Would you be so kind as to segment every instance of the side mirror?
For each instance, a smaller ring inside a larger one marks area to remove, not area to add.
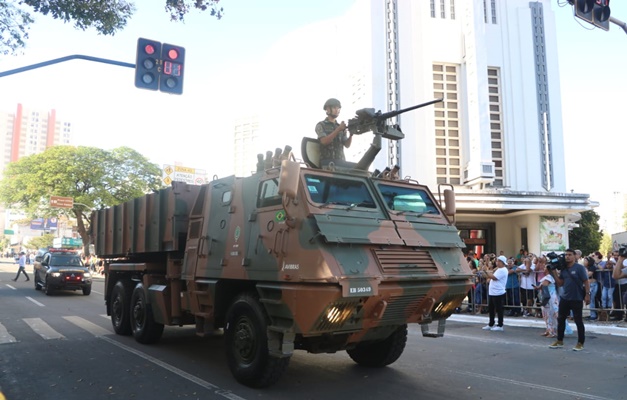
[[[444,195],[445,213],[447,216],[454,217],[456,213],[456,209],[455,194],[453,190],[449,189],[445,189],[443,193]]]
[[[285,195],[288,199],[295,200],[298,190],[298,186],[300,177],[300,163],[288,160],[283,160],[281,163],[280,177],[279,182],[278,193],[281,195]]]

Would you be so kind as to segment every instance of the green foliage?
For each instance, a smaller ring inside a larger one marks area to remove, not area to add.
[[[599,249],[599,250],[603,256],[605,256],[610,252],[611,252],[613,247],[612,244],[612,238],[610,234],[606,232],[603,232],[603,235]]]
[[[15,54],[24,47],[28,36],[28,31],[34,20],[29,10],[45,15],[49,15],[66,23],[73,23],[76,29],[84,30],[94,27],[99,34],[108,35],[114,35],[125,27],[135,11],[135,5],[133,1],[107,0],[0,0],[0,54]],[[220,0],[166,0],[165,10],[170,14],[171,20],[184,22],[184,17],[192,10],[209,11],[210,15],[220,19],[223,15],[223,9],[216,6]]]
[[[603,234],[600,230],[599,223],[600,216],[593,210],[581,212],[581,219],[578,221],[579,227],[574,229],[569,232],[569,248],[581,250],[583,255],[587,255],[595,251],[599,250]]]
[[[44,235],[32,238],[28,242],[26,246],[29,250],[36,250],[42,248],[48,248],[53,246],[53,242],[55,235],[53,234],[44,234]]]
[[[29,37],[28,33],[29,25],[34,22],[30,14],[16,7],[14,2],[9,0],[0,0],[0,54],[7,55],[12,53],[16,53],[21,49],[25,47],[25,42]]]
[[[25,157],[7,166],[4,172],[4,177],[0,183],[0,202],[9,208],[19,209],[25,212],[29,218],[67,217],[76,219],[78,231],[87,247],[88,243],[89,215],[92,210],[112,206],[140,196],[162,187],[159,166],[150,162],[143,156],[130,148],[122,147],[109,151],[91,147],[54,146],[41,153]],[[50,206],[50,196],[70,197],[74,199],[73,209],[54,208]]]

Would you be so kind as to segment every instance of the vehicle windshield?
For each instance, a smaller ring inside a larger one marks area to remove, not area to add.
[[[387,206],[390,210],[402,212],[413,212],[421,214],[439,214],[438,209],[428,194],[428,193],[421,189],[390,185],[382,183],[378,183],[377,186],[383,197]]]
[[[322,206],[331,205],[344,205],[354,207],[376,208],[375,202],[371,194],[366,185],[365,181],[324,176],[305,175],[306,186],[311,198],[314,202],[322,204]]]
[[[83,266],[81,259],[75,255],[52,255],[50,265],[53,266]]]

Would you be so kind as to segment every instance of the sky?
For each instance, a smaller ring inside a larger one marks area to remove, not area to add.
[[[221,176],[232,174],[232,131],[235,116],[262,112],[268,115],[281,141],[267,150],[287,144],[298,147],[302,136],[312,136],[311,128],[321,116],[320,102],[337,95],[337,81],[342,79],[341,66],[358,39],[341,40],[333,35],[347,35],[349,30],[335,31],[327,22],[350,11],[356,0],[221,0],[225,15],[221,20],[193,10],[184,23],[171,22],[163,7],[165,0],[140,0],[135,2],[137,10],[125,29],[114,36],[97,35],[93,30],[81,31],[68,24],[37,14],[27,45],[20,56],[0,56],[0,72],[77,53],[134,64],[137,38],[142,37],[186,47],[184,94],[180,96],[134,88],[134,69],[80,60],[76,60],[0,78],[0,111],[14,112],[18,102],[30,109],[56,110],[58,119],[72,121],[76,144],[110,149],[124,145],[135,149],[159,165],[177,163]],[[605,32],[574,18],[572,8],[565,0],[552,0],[551,6],[556,18],[568,189],[578,193],[589,193],[592,199],[608,205],[614,191],[627,192],[622,186],[621,150],[627,147],[627,113],[624,96],[627,92],[627,34],[614,24]],[[612,17],[627,21],[627,2],[615,0],[611,3]],[[320,77],[320,62],[337,64],[339,73]],[[306,50],[326,55],[318,62],[312,62]],[[297,137],[289,144],[285,131]],[[285,55],[286,48],[294,49]]]

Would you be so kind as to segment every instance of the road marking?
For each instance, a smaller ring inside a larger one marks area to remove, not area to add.
[[[40,318],[26,318],[22,320],[30,326],[33,331],[40,335],[43,339],[47,340],[54,339],[65,339],[65,336],[61,334],[56,331]]]
[[[6,284],[6,286],[10,288],[10,289],[17,290],[17,288],[9,284]]]
[[[104,319],[109,319],[109,316],[106,314],[100,314],[100,316],[106,318]]]
[[[1,324],[0,325],[0,344],[11,343],[15,343],[17,342],[16,338],[9,334],[5,327]]]
[[[502,378],[494,376],[455,370],[448,370],[449,372],[484,379],[515,385],[557,393],[562,394],[579,399],[604,400],[611,400],[611,399],[580,392],[577,392],[563,389],[547,386],[517,381],[512,379]]]
[[[99,338],[124,350],[140,357],[175,374],[208,390],[212,390],[214,394],[232,400],[245,400],[245,399],[227,390],[219,388],[219,387],[193,375],[149,355],[118,342],[108,337],[102,336]]]
[[[101,295],[105,295],[103,293],[93,290],[92,289],[92,293],[95,293]]]
[[[45,305],[28,296],[26,296],[26,298],[37,305],[41,307],[45,307]]]
[[[94,335],[94,336],[99,337],[113,333],[87,320],[77,316],[64,316],[63,318],[72,323]]]

